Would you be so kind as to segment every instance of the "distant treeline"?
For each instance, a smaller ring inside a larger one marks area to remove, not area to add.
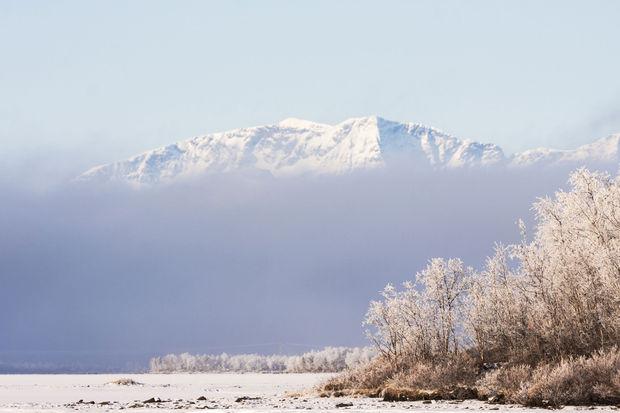
[[[349,368],[353,368],[366,363],[376,356],[376,350],[370,347],[327,347],[318,351],[312,351],[299,355],[290,356],[284,355],[271,355],[245,354],[231,355],[224,353],[217,355],[194,355],[187,353],[166,355],[161,357],[155,357],[150,360],[150,373],[200,372],[270,372],[293,373],[316,372],[339,372]]]

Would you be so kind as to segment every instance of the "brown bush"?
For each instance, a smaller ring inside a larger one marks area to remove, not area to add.
[[[463,353],[462,355],[450,357],[446,361],[438,363],[424,362],[415,362],[411,365],[402,362],[397,368],[385,358],[379,357],[366,365],[339,375],[329,380],[319,388],[319,394],[323,396],[354,395],[364,395],[372,397],[383,397],[387,400],[427,400],[440,398],[451,399],[477,398],[477,391],[472,387],[477,378],[478,368],[472,358]]]
[[[617,347],[607,351],[598,351],[591,358],[582,357],[567,359],[555,365],[540,365],[533,372],[531,382],[523,389],[514,395],[514,401],[531,406],[544,406],[610,404],[620,403],[620,351]]]
[[[557,363],[534,365],[506,365],[486,373],[481,373],[472,359],[464,355],[438,364],[418,362],[402,370],[396,370],[384,359],[378,358],[368,365],[342,374],[329,380],[321,389],[323,395],[360,395],[383,398],[390,401],[403,401],[440,399],[469,399],[473,398],[490,399],[499,402],[517,403],[529,406],[555,407],[568,405],[620,404],[620,349],[615,347],[605,351],[599,351],[590,357],[567,358]]]
[[[417,362],[403,370],[396,373],[387,383],[388,386],[392,386],[398,388],[410,388],[428,390],[436,390],[441,391],[450,390],[462,386],[472,386],[476,381],[478,374],[478,368],[473,359],[463,353],[463,354],[453,356],[439,362]]]
[[[343,373],[329,380],[321,386],[320,390],[329,392],[333,392],[347,390],[367,390],[371,393],[375,392],[384,387],[387,382],[397,373],[392,364],[382,357],[378,357],[367,364]]]

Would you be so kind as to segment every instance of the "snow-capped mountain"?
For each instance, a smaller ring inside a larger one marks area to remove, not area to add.
[[[328,125],[296,119],[287,119],[277,124],[239,129],[197,137],[143,153],[127,160],[100,166],[91,169],[80,176],[78,180],[99,181],[122,181],[138,184],[152,184],[176,178],[210,172],[225,172],[249,168],[267,171],[276,176],[307,173],[341,173],[355,170],[382,166],[397,157],[407,157],[410,161],[437,167],[454,167],[488,165],[504,162],[505,157],[499,146],[458,139],[433,128],[411,123],[399,123],[372,116],[350,119],[336,125]]]
[[[79,176],[77,180],[103,182],[116,181],[139,185],[154,184],[207,173],[229,172],[250,169],[266,171],[276,176],[310,173],[335,174],[384,166],[398,158],[416,165],[443,168],[494,166],[522,167],[573,162],[602,161],[617,161],[620,133],[573,150],[534,149],[506,157],[500,147],[457,138],[434,128],[414,123],[400,123],[373,116],[350,119],[336,125],[329,125],[291,118],[274,125],[251,127],[200,136],[146,152],[126,160],[92,168]]]
[[[571,150],[563,150],[544,148],[540,148],[529,150],[515,154],[511,160],[511,164],[517,166],[550,165],[565,164],[572,163],[576,164],[593,163],[607,163],[618,162],[619,156],[620,134],[614,134],[609,136]]]

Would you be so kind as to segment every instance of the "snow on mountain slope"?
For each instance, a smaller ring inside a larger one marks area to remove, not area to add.
[[[537,165],[552,165],[572,163],[578,164],[589,163],[607,163],[618,162],[619,156],[620,134],[614,134],[589,144],[583,145],[573,150],[563,150],[543,148],[534,149],[515,154],[510,163],[511,165],[523,167]]]
[[[489,165],[504,163],[506,159],[501,149],[497,145],[479,143],[468,140],[461,140],[433,128],[411,123],[399,123],[372,116],[350,119],[333,126],[296,119],[287,119],[277,124],[239,129],[197,137],[143,153],[127,160],[91,168],[77,179],[83,181],[119,181],[134,184],[152,184],[204,173],[227,172],[249,168],[267,171],[276,176],[309,173],[345,173],[353,170],[380,167],[398,158],[421,165],[443,168]]]
[[[350,119],[336,125],[329,125],[291,118],[272,125],[244,128],[201,136],[149,151],[126,160],[92,168],[78,177],[78,181],[99,182],[115,181],[138,185],[160,183],[202,174],[238,171],[246,169],[265,171],[277,176],[311,173],[320,174],[339,174],[361,169],[370,169],[384,166],[398,159],[420,167],[445,168],[492,166],[503,166],[519,168],[535,166],[550,166],[569,163],[577,165],[618,162],[620,134],[610,136],[572,150],[562,150],[542,148],[525,151],[507,158],[500,147],[456,138],[434,128],[412,123],[400,123],[373,116]]]

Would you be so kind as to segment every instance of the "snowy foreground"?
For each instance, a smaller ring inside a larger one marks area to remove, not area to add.
[[[518,412],[524,410],[515,406],[495,406],[474,401],[460,402],[442,402],[427,404],[415,402],[388,403],[378,399],[360,398],[323,398],[299,394],[325,380],[330,374],[136,374],[132,375],[73,374],[69,375],[0,375],[0,412],[57,412],[90,411],[103,412],[130,409],[140,412],[163,412],[182,409],[192,411],[208,409],[212,410],[279,411],[313,410],[328,411],[353,411],[376,412],[383,411],[454,412],[466,410],[494,410]],[[123,385],[111,383],[122,378],[131,378],[140,385]],[[613,407],[597,408],[600,412],[617,410]],[[566,407],[564,411],[577,411],[586,409]],[[150,399],[162,401],[144,403]]]
[[[96,375],[0,375],[0,412],[53,412],[92,411],[103,412],[130,409],[140,412],[163,412],[182,409],[192,411],[208,409],[218,410],[273,411],[315,410],[326,411],[353,411],[376,412],[383,411],[454,412],[468,410],[533,411],[537,409],[524,409],[513,406],[496,406],[473,401],[461,402],[442,402],[427,404],[420,402],[387,403],[378,399],[360,398],[325,398],[292,394],[309,389],[327,378],[330,374],[172,374]],[[131,378],[140,385],[121,385],[111,383],[121,378]],[[567,407],[563,412],[592,409]],[[596,407],[597,411],[615,411],[615,407],[603,408]],[[143,403],[150,399],[161,400],[161,402]]]

